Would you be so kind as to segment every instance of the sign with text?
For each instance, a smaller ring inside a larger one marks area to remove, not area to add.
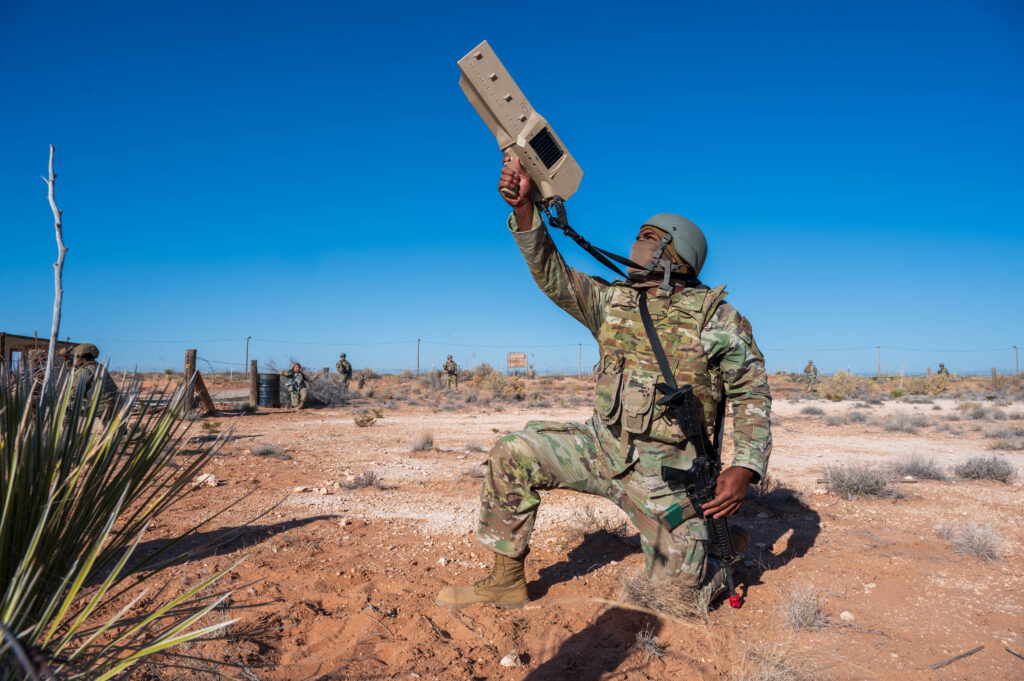
[[[524,369],[528,368],[527,361],[527,352],[509,352],[507,355],[507,366],[509,369],[520,368]]]

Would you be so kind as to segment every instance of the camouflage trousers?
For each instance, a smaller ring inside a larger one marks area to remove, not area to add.
[[[525,429],[502,438],[491,450],[483,486],[477,539],[489,550],[511,557],[519,557],[526,553],[540,502],[539,489],[568,489],[609,499],[622,508],[639,532],[647,573],[653,579],[672,578],[686,585],[698,586],[704,577],[708,539],[706,526],[684,495],[670,491],[654,497],[644,483],[645,477],[633,467],[615,476],[608,466],[602,449],[619,446],[606,429],[598,428],[592,420],[585,423],[534,422],[527,423]],[[659,517],[677,502],[684,510],[684,521],[671,531]]]
[[[304,387],[299,389],[289,390],[291,407],[299,409],[304,408],[308,397],[308,389]]]
[[[447,389],[452,390],[457,390],[458,384],[458,378],[457,374],[446,374],[446,383]]]
[[[805,387],[806,391],[810,392],[816,390],[817,378],[817,374],[810,373],[805,376]]]

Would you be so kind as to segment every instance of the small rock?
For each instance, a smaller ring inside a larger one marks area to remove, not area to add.
[[[853,621],[855,618],[853,614],[849,611],[844,611],[840,614],[840,618],[844,621]]]
[[[505,667],[515,667],[521,665],[521,661],[518,654],[516,650],[512,650],[510,653],[505,656],[500,660],[500,664]]]
[[[327,495],[329,490],[325,487],[318,487],[320,488],[316,488],[313,490],[316,494],[323,495]]]
[[[444,566],[448,564],[448,560],[444,557],[440,557],[437,561],[439,565]]]
[[[827,494],[827,490],[821,488],[817,488],[813,490],[813,494],[818,495],[823,495]]]
[[[212,474],[207,473],[197,476],[192,485],[194,487],[204,486],[211,487],[215,487],[225,484]]]
[[[458,455],[456,458],[460,460],[462,460],[466,459],[466,455]]]
[[[305,486],[297,486],[293,488],[293,492],[300,493],[309,491],[309,487]]]
[[[755,542],[754,545],[758,548],[763,550],[763,549],[767,548],[767,544],[763,542]]]

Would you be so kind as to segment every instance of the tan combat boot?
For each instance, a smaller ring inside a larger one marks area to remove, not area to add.
[[[512,558],[499,554],[495,554],[495,562],[490,575],[469,587],[446,587],[438,595],[436,602],[440,606],[460,608],[477,603],[489,604],[504,608],[520,608],[528,602],[527,585],[524,572],[525,556]]]

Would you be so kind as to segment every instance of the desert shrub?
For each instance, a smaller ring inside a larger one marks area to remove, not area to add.
[[[590,535],[603,532],[619,538],[625,538],[629,533],[629,527],[625,521],[619,520],[618,522],[608,519],[597,513],[594,506],[587,504],[583,504],[574,507],[567,519],[564,532],[566,539],[569,543],[577,543],[583,541]]]
[[[842,415],[828,415],[824,420],[825,425],[830,426],[838,426],[844,424],[845,420]]]
[[[816,406],[810,405],[812,406],[807,406],[801,409],[800,413],[804,415],[813,415],[818,416],[824,414],[824,411],[820,408]]]
[[[958,477],[966,479],[985,479],[1008,483],[1014,479],[1016,472],[1012,464],[1002,457],[994,456],[975,456],[954,467],[954,472]]]
[[[363,411],[353,418],[355,425],[359,427],[370,427],[377,421],[377,417],[373,414]]]
[[[267,457],[275,456],[282,453],[281,447],[272,443],[256,443],[251,449],[251,453],[256,456]]]
[[[890,473],[877,467],[862,464],[828,466],[824,471],[826,488],[833,494],[851,500],[855,499],[861,496],[869,496],[887,498],[899,498],[899,492],[893,488]]]
[[[1001,536],[988,525],[980,525],[968,523],[958,527],[939,526],[935,529],[938,535],[951,543],[954,550],[961,555],[968,555],[976,557],[982,560],[998,560],[1002,554],[1003,541]]]
[[[483,362],[475,367],[473,370],[474,377],[484,378],[495,373],[495,370],[492,366],[485,362]]]
[[[677,618],[706,618],[710,603],[700,589],[685,585],[678,580],[671,579],[652,581],[642,567],[634,571],[624,571],[619,581],[620,596],[624,601]]]
[[[858,411],[849,411],[845,417],[847,422],[856,423],[866,423],[868,419],[867,415],[865,413]]]
[[[421,431],[412,444],[412,451],[424,451],[433,449],[434,445],[434,437],[432,431]]]
[[[232,594],[214,586],[236,564],[181,590],[175,597],[161,588],[144,599],[139,583],[184,560],[187,555],[170,540],[155,551],[134,553],[148,525],[191,491],[195,479],[231,434],[223,433],[209,446],[180,457],[194,421],[186,415],[186,399],[191,390],[180,384],[172,392],[157,389],[142,396],[138,376],[124,379],[108,420],[103,420],[102,381],[94,381],[89,393],[76,397],[70,380],[44,395],[33,395],[30,375],[12,375],[0,367],[0,585],[0,678],[96,679],[128,676],[140,661],[160,667],[178,655],[176,647],[231,624],[227,619],[218,624],[202,620]],[[180,537],[187,546],[196,529],[210,520],[205,511]],[[149,657],[165,648],[166,658],[154,660]],[[15,645],[32,657],[16,654]],[[133,594],[137,599],[121,610]]]
[[[370,368],[361,368],[353,371],[352,378],[357,381],[366,381],[378,379],[381,377],[372,369]]]
[[[916,433],[918,428],[927,426],[929,422],[928,418],[919,414],[895,413],[886,416],[882,423],[884,430],[888,432],[901,432]]]
[[[894,398],[898,398],[902,397],[905,393],[905,389],[902,387],[896,387],[889,391],[890,396]]]
[[[483,465],[474,465],[469,467],[464,471],[464,475],[471,478],[478,479],[483,479],[486,475],[486,471]]]
[[[920,377],[907,377],[905,383],[908,393],[913,396],[928,395],[937,395],[941,393],[949,386],[950,380],[948,376],[937,374]]]
[[[1020,437],[1013,437],[1011,438],[996,438],[990,445],[990,449],[1006,451],[1020,451],[1024,450],[1024,438]]]
[[[938,462],[933,457],[926,458],[916,455],[912,455],[899,459],[891,465],[895,474],[903,476],[911,476],[919,479],[944,480],[944,475],[942,469]]]
[[[368,470],[356,476],[353,480],[341,483],[341,486],[347,489],[359,489],[371,487],[378,489],[384,489],[383,480],[381,476],[376,471]]]
[[[833,401],[837,401],[849,399],[865,399],[877,395],[878,389],[874,382],[866,378],[855,376],[841,370],[824,380],[822,387],[822,391],[826,398]]]
[[[869,405],[880,405],[884,403],[883,399],[876,397],[869,397],[864,399],[864,402]]]
[[[808,584],[797,584],[783,592],[780,607],[780,615],[789,628],[795,631],[813,631],[825,628],[831,624],[831,620],[825,611],[823,593]]]
[[[934,400],[930,397],[926,395],[911,393],[902,398],[902,402],[909,404],[934,404]]]
[[[664,649],[659,644],[659,637],[655,634],[653,629],[649,623],[644,628],[636,633],[636,643],[640,650],[646,655],[645,663],[655,658],[660,659],[664,657],[665,653]]]
[[[764,506],[776,509],[788,504],[803,505],[798,492],[786,487],[770,473],[766,473],[760,484],[752,485],[748,488],[746,498]]]
[[[308,394],[310,401],[327,406],[344,406],[351,399],[350,390],[337,375],[322,376],[308,384]]]
[[[477,453],[486,451],[485,447],[478,442],[474,441],[471,441],[466,443],[465,447],[466,451],[471,452]]]
[[[439,392],[446,389],[446,382],[440,370],[423,373],[419,379],[419,383],[427,390],[431,392]]]

